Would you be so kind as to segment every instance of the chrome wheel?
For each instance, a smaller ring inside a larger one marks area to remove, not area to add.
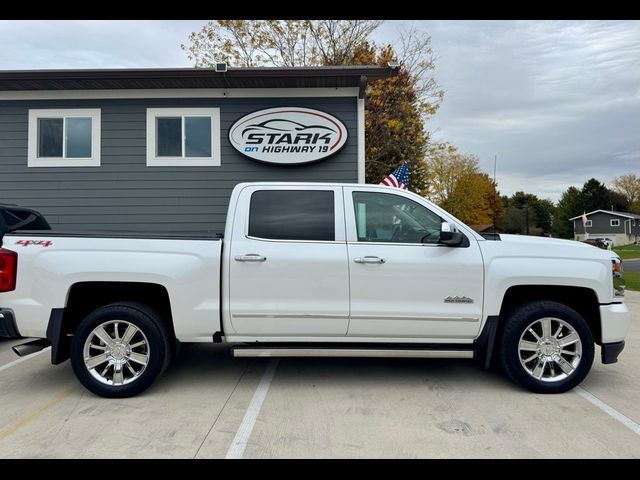
[[[557,382],[565,379],[575,372],[582,358],[582,343],[580,337],[574,328],[567,322],[558,318],[546,317],[534,321],[525,329],[519,340],[518,351],[520,362],[527,373],[536,379],[545,382]]]
[[[113,320],[101,324],[89,334],[84,344],[83,355],[85,367],[94,378],[104,384],[114,386],[128,384],[137,380],[145,370],[149,362],[149,345],[146,337],[142,331],[132,323],[122,320]]]

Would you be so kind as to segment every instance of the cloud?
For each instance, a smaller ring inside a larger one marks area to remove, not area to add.
[[[126,68],[185,67],[192,66],[185,53],[180,48],[180,43],[187,43],[188,34],[206,24],[205,20],[175,21],[89,21],[81,20],[49,21],[0,21],[0,69],[92,68]]]
[[[503,194],[523,190],[557,199],[568,185],[580,185],[592,176],[608,183],[614,176],[640,170],[640,21],[388,21],[375,34],[375,40],[381,43],[396,40],[399,28],[411,25],[430,33],[437,58],[436,77],[446,92],[441,108],[428,125],[436,140],[449,140],[463,151],[478,154],[482,169],[492,173],[494,155],[498,156],[498,182]],[[173,21],[0,21],[0,69],[183,67],[192,65],[179,45],[187,42],[188,34],[206,24],[205,20]]]
[[[434,132],[434,139],[450,141],[462,150],[479,155],[482,168],[492,173],[494,155],[498,156],[498,183],[503,194],[525,190],[555,199],[570,185],[582,185],[591,175],[607,183],[615,176],[640,170],[640,23],[610,21],[416,21],[412,24],[431,33],[433,47],[438,56],[435,76],[445,91],[445,99],[440,109],[427,127]],[[377,33],[379,41],[391,41],[405,22],[389,22]]]

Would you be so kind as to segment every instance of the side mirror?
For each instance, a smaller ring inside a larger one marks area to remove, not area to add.
[[[459,246],[465,246],[464,243],[468,244],[468,240],[466,238],[461,232],[455,231],[453,226],[447,222],[442,222],[440,234],[439,243],[452,247]]]

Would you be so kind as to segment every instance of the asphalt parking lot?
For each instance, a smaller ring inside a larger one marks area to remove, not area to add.
[[[640,292],[629,292],[626,298],[632,310],[632,325],[626,348],[617,364],[605,366],[597,359],[581,389],[555,396],[531,394],[516,387],[495,371],[485,371],[469,360],[337,359],[232,359],[227,349],[212,345],[186,345],[164,376],[144,394],[131,399],[107,400],[85,391],[75,379],[69,363],[52,367],[47,351],[17,364],[10,348],[16,341],[0,340],[0,458],[143,458],[152,457],[207,458],[241,457],[246,458],[366,458],[379,457],[402,458],[640,458]]]

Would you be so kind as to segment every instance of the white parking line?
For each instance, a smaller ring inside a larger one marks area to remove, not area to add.
[[[227,459],[240,459],[243,455],[263,403],[266,397],[271,382],[274,376],[279,360],[280,359],[272,359],[263,375],[250,403],[233,441],[230,446],[225,457]]]
[[[42,350],[17,359],[9,363],[2,366],[0,366],[0,372],[1,372],[10,368],[13,366],[23,362],[31,358],[39,355],[45,352],[50,351],[51,347],[46,347],[46,348]]]
[[[614,408],[602,401],[589,392],[580,387],[576,387],[575,392],[583,398],[599,408],[613,418],[617,420],[637,434],[640,435],[640,425]]]

